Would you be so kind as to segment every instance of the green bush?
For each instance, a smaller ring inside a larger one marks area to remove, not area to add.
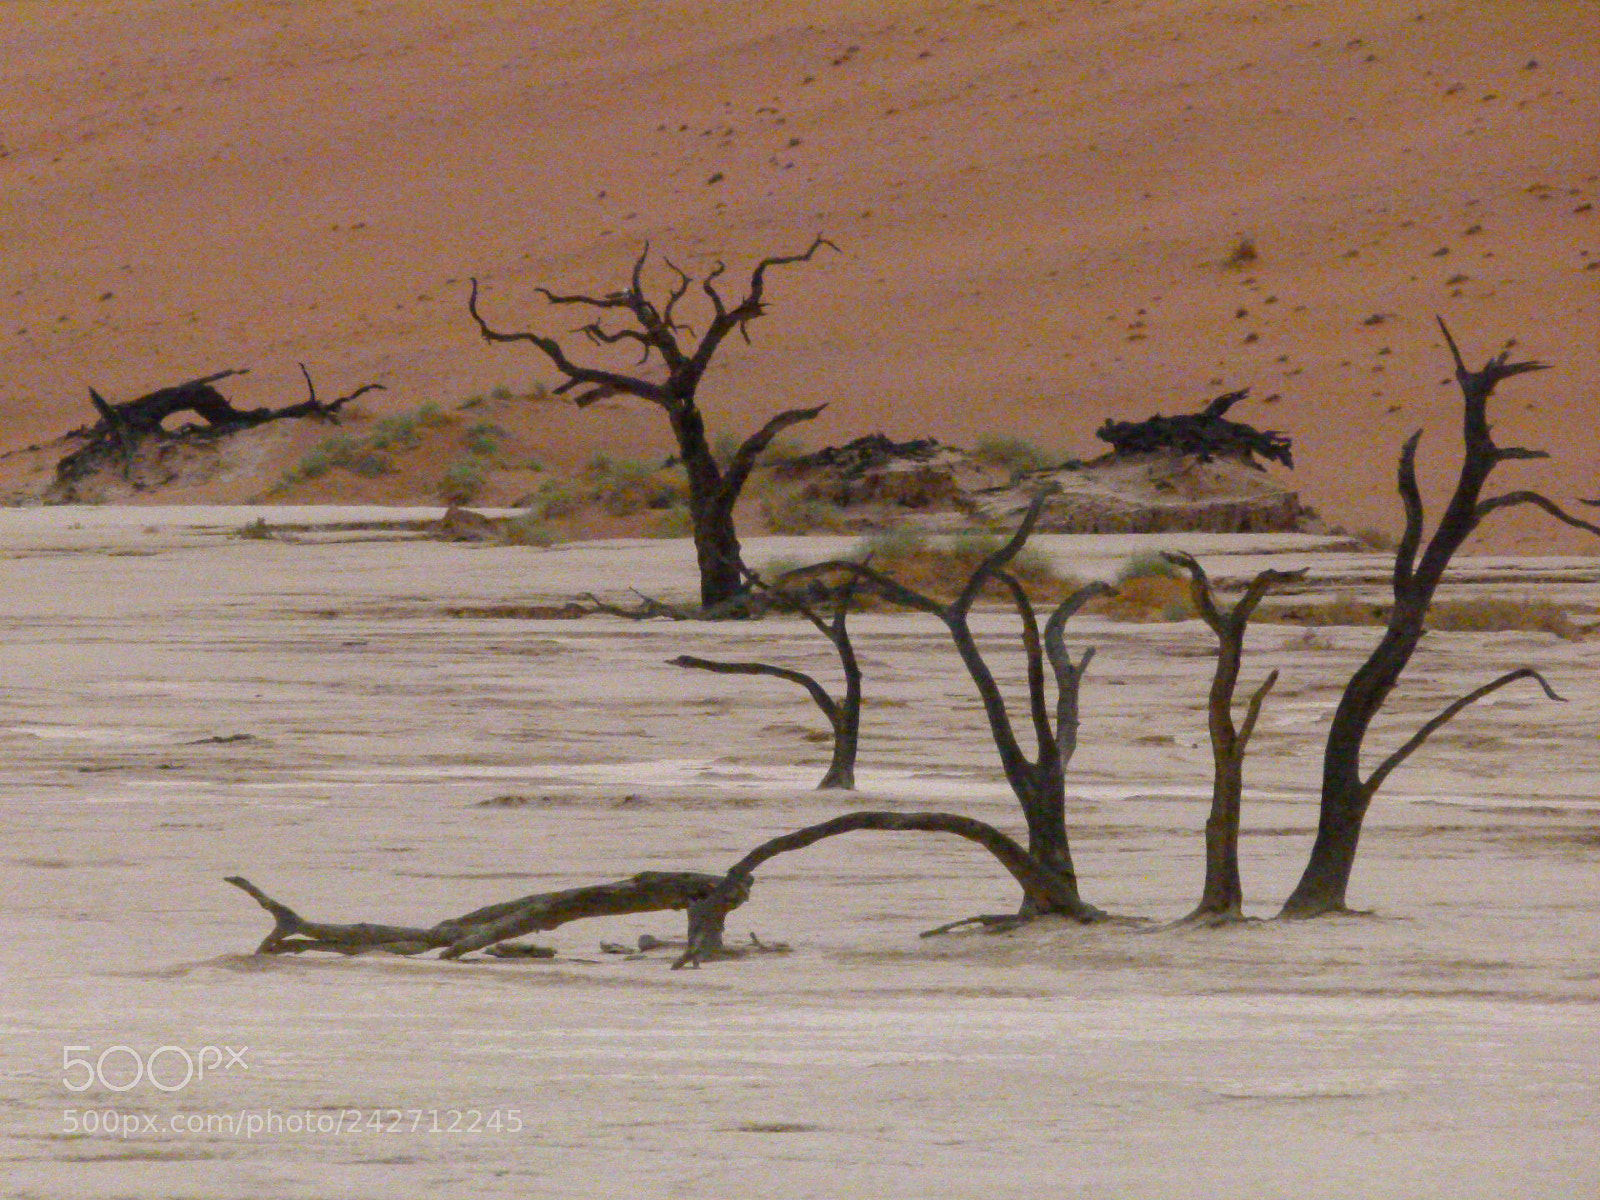
[[[445,471],[435,490],[447,504],[463,505],[471,503],[481,491],[486,481],[485,461],[474,455],[456,460]]]

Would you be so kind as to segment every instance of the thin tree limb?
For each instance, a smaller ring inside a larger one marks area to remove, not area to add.
[[[1369,776],[1364,786],[1369,800],[1380,788],[1389,775],[1427,741],[1431,736],[1467,707],[1495,691],[1514,682],[1530,678],[1536,681],[1549,699],[1564,703],[1565,698],[1559,695],[1539,671],[1524,667],[1509,672],[1457,699],[1426,723],[1399,748],[1386,758]]]
[[[1569,514],[1554,502],[1537,492],[1529,490],[1519,490],[1480,501],[1476,510],[1479,521],[1496,510],[1523,505],[1532,505],[1570,526],[1600,535],[1600,526]]]
[[[803,672],[767,663],[710,660],[690,655],[681,655],[667,661],[670,665],[721,674],[771,676],[803,686],[837,732],[840,720],[839,706],[816,679]]]

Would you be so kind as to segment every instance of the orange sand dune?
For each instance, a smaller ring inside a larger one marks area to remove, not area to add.
[[[1506,486],[1539,481],[1560,500],[1596,495],[1600,193],[1600,12],[1582,1],[1307,5],[1149,0],[721,5],[702,3],[272,3],[267,0],[154,0],[120,6],[35,0],[0,6],[6,110],[0,120],[3,446],[20,445],[82,422],[90,383],[116,398],[226,366],[253,367],[233,395],[247,405],[298,399],[303,360],[327,393],[379,379],[396,408],[551,378],[525,349],[484,346],[463,312],[467,278],[482,278],[486,310],[501,326],[571,329],[573,312],[542,307],[534,286],[601,291],[617,285],[645,242],[696,272],[724,256],[735,270],[826,232],[843,252],[772,274],[770,317],[719,360],[702,393],[716,420],[742,431],[778,407],[828,401],[811,441],[875,430],[969,440],[987,431],[1018,433],[1070,453],[1092,454],[1099,420],[1184,408],[1225,387],[1251,386],[1262,403],[1236,415],[1295,435],[1302,491],[1334,521],[1394,526],[1393,453],[1412,428],[1428,427],[1422,461],[1435,498],[1453,446],[1456,399],[1433,314],[1443,314],[1476,360],[1506,343],[1558,369],[1508,386],[1497,413],[1505,442],[1551,448],[1552,463],[1506,467]],[[655,415],[634,405],[579,414],[551,406],[545,436],[571,453],[666,444]],[[1583,545],[1535,518],[1502,521],[1489,544],[1535,549]],[[1241,270],[1218,265],[1242,237],[1260,256]]]

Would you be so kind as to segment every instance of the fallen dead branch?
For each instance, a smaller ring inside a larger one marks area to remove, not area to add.
[[[410,955],[441,949],[441,958],[456,959],[479,949],[503,957],[542,957],[523,947],[503,947],[500,943],[582,919],[688,908],[692,903],[724,887],[725,877],[693,872],[642,872],[624,880],[534,895],[481,908],[426,928],[363,923],[337,924],[309,921],[238,875],[225,880],[248,894],[273,916],[276,925],[256,950],[260,955],[323,951],[351,955],[373,952]]]

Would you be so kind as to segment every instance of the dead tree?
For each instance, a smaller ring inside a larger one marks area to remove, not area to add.
[[[846,623],[858,580],[852,577],[834,599],[835,609],[831,619],[826,619],[805,599],[781,589],[767,589],[752,572],[750,578],[765,589],[776,602],[799,611],[833,645],[839,657],[845,681],[845,694],[837,701],[814,677],[803,672],[767,663],[714,661],[685,654],[671,660],[671,665],[723,674],[772,676],[804,687],[829,722],[833,733],[831,762],[817,790],[855,789],[855,764],[858,752],[862,690],[862,675]]]
[[[1102,916],[1079,901],[1075,883],[1041,863],[1007,834],[984,822],[955,814],[856,811],[779,836],[761,844],[731,867],[715,888],[689,905],[689,932],[687,948],[674,965],[675,970],[720,955],[726,914],[749,898],[755,869],[780,854],[803,849],[829,837],[864,830],[945,833],[971,840],[990,852],[1018,883],[1032,911],[1061,913],[1086,919],[1086,913]]]
[[[349,955],[373,952],[414,955],[438,948],[443,959],[455,959],[479,949],[503,957],[544,957],[523,947],[504,947],[501,943],[535,932],[552,929],[578,919],[684,909],[715,891],[726,897],[725,876],[690,872],[644,872],[621,881],[534,895],[481,908],[426,928],[368,924],[333,924],[308,921],[240,876],[227,877],[225,881],[246,892],[274,917],[275,926],[258,948],[260,955],[324,951]]]
[[[277,420],[306,418],[336,420],[342,407],[369,391],[382,390],[382,385],[367,384],[331,401],[320,401],[308,369],[299,364],[308,389],[308,399],[282,408],[236,409],[214,385],[223,380],[247,373],[247,369],[231,369],[157,390],[130,401],[112,404],[91,387],[89,394],[99,420],[80,432],[86,441],[57,462],[54,489],[59,492],[113,464],[123,478],[131,480],[138,456],[147,442],[211,440]],[[191,414],[201,422],[169,431],[164,423],[183,413]]]
[[[1382,639],[1347,683],[1329,727],[1324,756],[1318,831],[1306,868],[1280,915],[1300,919],[1344,910],[1349,879],[1355,863],[1363,821],[1373,796],[1389,774],[1432,734],[1465,707],[1502,686],[1526,678],[1537,680],[1551,698],[1558,698],[1539,674],[1526,668],[1506,674],[1451,704],[1364,778],[1361,763],[1363,745],[1372,722],[1403,673],[1425,631],[1425,620],[1436,590],[1456,552],[1485,518],[1503,509],[1531,504],[1570,526],[1600,534],[1600,527],[1573,516],[1537,491],[1519,490],[1484,498],[1483,489],[1494,469],[1505,461],[1547,458],[1545,451],[1495,445],[1487,411],[1490,398],[1500,382],[1546,368],[1541,362],[1511,362],[1504,351],[1476,371],[1468,369],[1447,326],[1439,324],[1450,350],[1463,400],[1463,457],[1454,491],[1433,533],[1424,546],[1424,507],[1414,466],[1421,430],[1407,440],[1400,455],[1397,488],[1405,510],[1405,528],[1395,555],[1392,584],[1394,601]]]
[[[1292,439],[1278,432],[1258,430],[1250,425],[1225,419],[1224,414],[1236,403],[1248,395],[1248,388],[1224,394],[1213,399],[1199,413],[1174,416],[1159,415],[1137,422],[1106,420],[1096,432],[1097,437],[1111,444],[1115,455],[1163,453],[1198,457],[1203,463],[1220,456],[1236,458],[1255,466],[1255,455],[1293,468]]]
[[[1217,604],[1210,581],[1198,561],[1184,553],[1164,553],[1163,558],[1189,573],[1192,597],[1200,617],[1219,639],[1218,659],[1208,701],[1208,723],[1214,761],[1214,774],[1211,806],[1205,828],[1206,866],[1202,896],[1197,906],[1181,923],[1221,923],[1242,919],[1243,892],[1238,859],[1244,764],[1248,745],[1266,697],[1278,679],[1274,669],[1250,696],[1242,724],[1234,723],[1233,700],[1242,661],[1244,640],[1250,616],[1271,588],[1303,578],[1305,571],[1266,570],[1257,574],[1235,605],[1225,613]]]
[[[748,324],[766,313],[765,274],[772,267],[810,261],[823,246],[838,249],[820,234],[803,253],[765,257],[753,269],[743,298],[734,303],[716,287],[726,268],[720,261],[698,283],[712,310],[704,331],[696,341],[677,311],[696,281],[669,261],[666,266],[678,276],[662,302],[650,298],[643,278],[650,248],[647,244],[634,263],[628,287],[605,295],[559,294],[543,287],[535,289],[552,305],[595,309],[601,315],[576,330],[592,344],[606,348],[629,343],[639,350],[639,366],[654,368],[649,377],[574,361],[556,338],[533,332],[501,332],[491,328],[478,309],[478,280],[472,279],[468,309],[483,339],[490,342],[527,343],[536,348],[566,378],[553,391],[571,395],[580,409],[610,396],[631,395],[659,406],[666,414],[688,479],[690,515],[700,577],[702,610],[711,611],[744,590],[743,563],[734,521],[734,507],[761,453],[783,429],[815,418],[826,405],[782,411],[744,441],[724,468],[714,456],[697,395],[703,376],[728,336],[736,331],[748,342]],[[604,324],[604,317],[616,315],[616,325]]]
[[[859,577],[893,604],[934,615],[946,626],[956,650],[977,689],[1008,782],[1025,816],[1030,854],[1061,881],[1061,896],[1072,900],[1053,901],[1049,909],[1084,920],[1099,919],[1103,914],[1078,898],[1078,883],[1065,821],[1065,773],[1076,748],[1079,725],[1079,691],[1095,651],[1089,647],[1075,663],[1064,643],[1064,626],[1090,599],[1113,591],[1106,583],[1094,583],[1079,589],[1055,608],[1041,633],[1037,615],[1020,582],[1004,569],[1025,546],[1049,495],[1042,491],[1033,501],[1013,537],[979,564],[954,600],[947,604],[918,592],[864,563],[840,559],[790,572],[785,580],[838,571]],[[997,581],[1009,595],[1021,620],[1021,638],[1026,659],[1029,715],[1036,747],[1033,759],[1023,749],[997,681],[977,645],[969,620],[971,609],[986,587]],[[1055,679],[1056,697],[1053,716],[1048,698],[1045,670],[1047,662]],[[1023,916],[1036,914],[1037,897],[1029,896],[1023,904]]]

